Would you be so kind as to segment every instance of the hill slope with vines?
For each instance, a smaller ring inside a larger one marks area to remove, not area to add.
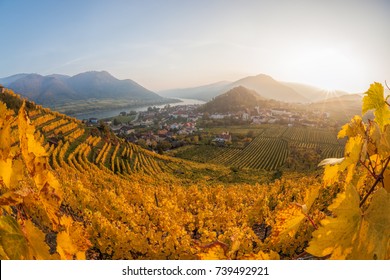
[[[19,97],[9,90],[2,90],[0,106],[0,259],[279,259],[312,258],[355,259],[390,259],[389,187],[390,135],[389,109],[380,86],[375,83],[366,94],[363,105],[363,112],[374,109],[375,119],[366,124],[357,116],[338,134],[348,138],[343,158],[326,160],[324,178],[292,174],[270,183],[256,183],[250,180],[240,182],[226,178],[234,175],[230,169],[208,164],[201,164],[154,154],[104,133],[96,135],[76,120],[40,107]]]

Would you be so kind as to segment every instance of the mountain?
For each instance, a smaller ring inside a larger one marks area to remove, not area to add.
[[[6,86],[15,81],[28,75],[30,74],[22,73],[20,74],[16,74],[8,77],[2,78],[0,78],[0,84],[2,84],[2,85]]]
[[[58,79],[64,82],[69,78],[71,77],[67,75],[57,74],[52,74],[47,76],[48,77],[53,77]]]
[[[37,74],[20,74],[0,79],[0,83],[16,92],[20,93],[25,97],[45,106],[58,108],[70,103],[79,105],[84,102],[95,102],[95,109],[97,108],[110,106],[110,100],[117,104],[119,100],[122,105],[140,103],[144,104],[163,102],[164,98],[138,84],[130,79],[124,80],[120,80],[114,77],[106,71],[92,71],[81,73],[71,77],[70,76],[55,74],[44,76]]]
[[[325,112],[330,113],[333,119],[337,121],[341,124],[345,123],[345,122],[350,120],[351,116],[356,115],[361,115],[362,95],[358,94],[345,94],[347,95],[338,96],[330,98],[316,102],[310,103],[310,108],[317,110],[320,112]],[[372,117],[372,113],[368,113],[365,117]]]
[[[55,77],[47,77],[36,74],[29,74],[16,80],[5,86],[11,88],[17,92],[21,93],[26,97],[38,103],[46,106],[50,106],[50,105],[77,99],[77,93],[73,90],[65,83],[59,79]]]
[[[207,101],[229,90],[238,86],[242,86],[254,90],[266,98],[270,99],[274,99],[279,101],[299,103],[306,103],[311,101],[311,99],[307,98],[292,88],[282,83],[275,80],[272,77],[262,74],[255,76],[251,76],[232,82],[220,82],[202,86],[189,88],[167,90],[159,92],[162,96],[171,97],[176,97],[196,99]]]
[[[223,81],[210,84],[197,87],[185,88],[166,90],[158,92],[161,96],[176,98],[176,97],[192,99],[196,99],[205,101],[209,101],[212,98],[225,92],[231,88],[231,82]]]
[[[287,82],[283,82],[281,83],[293,89],[301,95],[312,102],[314,102],[340,96],[346,95],[350,94],[349,93],[342,91],[339,90],[329,91],[322,89],[309,85],[298,83]]]
[[[196,87],[166,90],[159,92],[162,96],[171,97],[176,97],[196,99],[208,101],[228,90],[240,85],[256,91],[264,97],[269,99],[273,99],[279,101],[295,103],[306,103],[315,102],[335,97],[337,97],[350,94],[348,92],[337,90],[330,92],[314,86],[299,83],[278,81],[267,75],[263,74],[261,74],[254,76],[249,76],[233,82],[219,82],[207,85]]]
[[[254,90],[266,98],[280,101],[296,103],[305,103],[311,101],[306,98],[291,88],[275,80],[271,77],[267,75],[261,74],[256,76],[251,76],[244,78],[232,83],[232,86],[236,86],[241,85],[250,89]]]
[[[142,100],[163,99],[159,95],[143,87],[130,79],[123,80],[119,80],[105,71],[98,72],[94,71],[91,72],[87,72],[76,75],[66,80],[67,85],[78,93],[83,98],[129,98],[137,100]]]
[[[257,92],[246,88],[242,86],[238,86],[214,98],[210,101],[202,106],[201,110],[206,112],[213,113],[217,112],[219,113],[236,112],[241,110],[245,110],[247,108],[252,108],[258,104],[260,100],[264,100],[264,97],[257,94]]]

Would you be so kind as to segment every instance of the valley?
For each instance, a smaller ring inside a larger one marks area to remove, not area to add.
[[[390,70],[387,59],[389,51],[390,0],[362,1],[272,1],[268,0],[226,1],[42,1],[0,0],[0,22],[2,39],[0,43],[0,247],[1,279],[87,279],[162,278],[171,279],[240,279],[256,275],[274,279],[370,278],[389,274],[390,244]]]
[[[353,136],[361,130],[366,134],[361,118],[356,116],[337,133],[337,122],[323,115],[310,125],[300,118],[293,122],[290,115],[303,116],[302,108],[285,104],[285,110],[274,110],[268,117],[277,121],[259,124],[252,123],[257,117],[239,103],[231,104],[230,117],[210,118],[216,111],[206,115],[207,105],[187,105],[158,108],[149,107],[147,111],[137,113],[138,117],[132,120],[141,124],[129,133],[114,132],[105,122],[90,124],[43,107],[21,97],[9,89],[1,87],[0,102],[0,134],[2,139],[0,149],[0,205],[2,213],[0,220],[0,259],[158,259],[295,259],[303,257],[314,259],[333,259],[388,258],[386,246],[379,246],[341,255],[321,250],[322,246],[338,246],[340,238],[349,239],[341,231],[336,239],[323,241],[321,231],[329,231],[324,221],[332,226],[350,227],[336,216],[348,215],[343,204],[336,206],[345,194],[366,197],[372,194],[364,186],[375,186],[375,176],[353,182],[359,184],[357,191],[351,184],[356,167],[357,176],[367,171],[384,174],[390,160],[360,155],[362,143],[360,136]],[[160,130],[157,136],[168,142],[168,132],[176,142],[182,137],[184,141],[182,148],[155,151],[142,136],[154,137],[153,124]],[[386,190],[381,189],[372,195],[372,203],[363,206],[363,210],[373,214],[367,218],[368,223],[385,218],[381,211],[370,212],[373,207],[388,207]],[[377,131],[376,144],[384,154],[388,153],[387,138]],[[319,162],[325,157],[340,157],[324,167],[324,177]],[[195,125],[179,127],[180,123],[188,123],[190,117]],[[371,145],[364,153],[372,153],[379,150]],[[127,137],[141,135],[134,144]],[[267,101],[263,104],[277,104],[280,108],[281,102]],[[387,134],[388,124],[379,123]],[[366,234],[357,237],[365,244]],[[159,125],[173,126],[171,132]],[[337,140],[336,135],[341,139],[348,135],[348,140]],[[284,123],[284,113],[290,122]],[[378,242],[388,242],[383,236]],[[238,100],[244,100],[245,93]],[[357,159],[361,165],[356,166]]]

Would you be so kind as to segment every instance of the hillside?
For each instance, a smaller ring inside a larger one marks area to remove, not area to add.
[[[157,92],[162,96],[174,98],[177,97],[181,98],[196,99],[204,101],[208,101],[212,99],[212,98],[225,92],[231,88],[231,83],[226,81],[221,81],[223,82],[218,82],[211,84],[195,87],[189,88],[173,89]]]
[[[273,99],[278,101],[298,103],[306,103],[312,101],[316,101],[327,97],[321,94],[321,90],[317,88],[298,84],[280,82],[267,75],[261,74],[256,76],[249,76],[233,82],[220,82],[197,87],[177,89],[166,90],[159,92],[162,96],[171,97],[198,99],[205,101],[209,101],[213,98],[237,86],[242,86],[255,91],[262,96],[268,99]]]
[[[268,99],[272,99],[285,102],[300,103],[305,103],[309,101],[309,100],[291,88],[286,86],[267,75],[262,74],[255,76],[250,76],[237,81],[232,84],[232,85],[236,86],[240,85],[248,88],[254,90],[264,97]]]
[[[90,72],[81,73],[71,77],[64,75],[54,74],[46,76],[35,74],[20,74],[0,79],[0,83],[16,92],[24,94],[23,96],[39,104],[62,111],[72,113],[69,108],[69,103],[74,111],[85,112],[85,110],[95,110],[102,108],[117,107],[119,100],[119,105],[126,106],[137,104],[151,104],[169,101],[131,80],[120,80],[114,77],[105,71],[92,71]],[[80,108],[83,104],[87,107]]]
[[[200,164],[153,153],[117,138],[103,126],[90,128],[73,118],[49,110],[21,98],[10,90],[0,88],[0,259],[166,259],[296,259],[300,257],[342,259],[388,259],[389,237],[388,218],[389,196],[383,188],[374,193],[369,204],[359,209],[359,194],[350,181],[344,181],[336,168],[343,168],[350,172],[355,166],[356,150],[345,152],[345,164],[329,166],[333,176],[324,177],[324,183],[316,176],[293,173],[273,181],[265,182],[266,174],[245,169],[237,170],[213,164]],[[359,219],[356,223],[367,223],[367,228],[379,234],[373,238],[358,226],[351,229],[351,218]],[[342,251],[336,249],[346,243],[355,249]],[[382,144],[384,153],[388,153],[388,144],[385,140]],[[361,143],[352,138],[347,147]],[[376,180],[364,177],[368,186]],[[361,172],[368,172],[362,167],[355,167]],[[389,157],[382,173],[389,163]],[[386,180],[382,185],[388,188]]]
[[[210,163],[228,166],[234,169],[243,169],[248,168],[256,172],[263,170],[276,171],[274,172],[298,171],[308,173],[317,169],[317,165],[323,158],[342,158],[344,149],[344,141],[338,140],[335,132],[329,129],[301,126],[294,126],[261,124],[257,126],[256,125],[221,127],[210,128],[208,131],[229,131],[232,138],[245,137],[249,135],[253,137],[249,143],[242,147],[231,145],[216,145],[212,143],[211,145],[198,145],[186,146],[170,152],[177,157],[204,163]]]
[[[361,109],[362,97],[360,94],[348,94],[346,95],[338,96],[326,99],[321,101],[315,102],[310,104],[310,107],[319,111],[320,112],[326,112],[330,114],[332,118],[339,122],[340,124],[344,123],[350,119],[352,115],[357,115],[361,113]]]
[[[349,93],[342,91],[339,90],[327,91],[323,89],[305,84],[288,82],[281,82],[285,85],[293,89],[301,95],[312,102],[317,102],[323,100],[329,99],[330,98],[337,97],[349,94]]]
[[[238,86],[214,98],[202,106],[201,110],[205,112],[214,113],[218,113],[237,112],[241,110],[245,110],[247,108],[254,108],[258,104],[260,100],[264,100],[264,98],[252,90],[250,90],[242,86]]]

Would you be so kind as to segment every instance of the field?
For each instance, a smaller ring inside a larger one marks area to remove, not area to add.
[[[301,159],[301,161],[310,160],[319,161],[311,165],[316,165],[322,158],[337,157],[343,157],[344,143],[336,138],[336,132],[326,129],[322,129],[310,127],[292,127],[277,125],[263,125],[265,126],[242,127],[216,128],[208,129],[206,133],[220,133],[228,130],[234,136],[247,135],[250,131],[254,138],[247,146],[238,149],[233,143],[232,147],[221,147],[210,145],[202,145],[186,146],[172,153],[177,157],[200,162],[209,163],[220,164],[237,168],[262,169],[271,171],[282,168],[288,158],[294,156],[291,152],[309,153],[313,154],[315,159],[308,157]]]

